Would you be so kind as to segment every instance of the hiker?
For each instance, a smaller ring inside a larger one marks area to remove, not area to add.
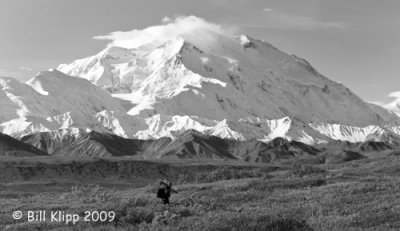
[[[171,192],[177,193],[177,191],[172,189],[172,184],[170,181],[168,184],[162,181],[160,182],[160,186],[157,191],[157,197],[161,199],[162,199],[164,205],[168,204],[168,205],[170,204],[169,199],[171,195]]]

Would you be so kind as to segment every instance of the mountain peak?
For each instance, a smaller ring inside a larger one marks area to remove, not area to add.
[[[287,117],[306,123],[316,122],[337,123],[357,126],[378,125],[383,123],[381,113],[373,109],[344,86],[324,77],[306,60],[294,55],[288,55],[269,44],[246,35],[234,37],[205,28],[187,33],[178,33],[164,37],[154,37],[154,27],[143,30],[151,33],[139,32],[142,46],[129,49],[125,48],[110,47],[97,55],[76,61],[68,65],[61,65],[58,69],[67,73],[87,79],[97,85],[114,93],[127,93],[137,98],[142,99],[133,111],[141,113],[196,116],[219,121],[226,119],[232,121],[251,116],[269,119]],[[98,60],[92,58],[99,56],[112,58]],[[153,45],[143,47],[147,42]],[[143,39],[148,35],[150,36],[147,41]],[[198,108],[191,107],[194,103]],[[131,38],[135,41],[140,38]]]
[[[204,134],[239,140],[256,139],[267,142],[279,137],[311,144],[325,142],[335,139],[342,139],[351,141],[384,139],[390,131],[381,127],[390,121],[394,125],[400,124],[400,119],[366,103],[344,86],[323,76],[307,60],[283,52],[267,42],[244,35],[234,37],[217,26],[205,24],[203,20],[192,17],[183,22],[175,22],[130,32],[121,32],[126,39],[112,42],[109,46],[93,56],[76,60],[69,64],[61,64],[57,69],[42,72],[25,84],[16,84],[13,91],[3,88],[0,95],[3,108],[7,108],[7,113],[0,114],[0,129],[8,131],[31,132],[73,127],[117,134],[126,137],[152,138],[171,137],[191,129]],[[188,22],[197,24],[198,29],[186,28]],[[13,121],[23,121],[17,129]],[[394,133],[400,134],[400,130],[392,129]]]
[[[245,48],[252,48],[256,49],[257,47],[257,46],[254,42],[255,40],[254,39],[247,35],[240,35],[238,38],[241,45]]]

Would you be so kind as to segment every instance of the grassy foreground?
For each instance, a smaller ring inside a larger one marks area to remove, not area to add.
[[[395,155],[383,158],[367,159],[340,164],[312,166],[289,165],[277,168],[238,170],[221,167],[211,171],[194,174],[182,174],[177,181],[178,194],[173,194],[170,207],[161,205],[160,201],[155,196],[156,182],[152,185],[136,188],[117,188],[92,185],[69,186],[67,191],[55,191],[39,193],[27,196],[0,194],[0,230],[149,230],[309,230],[400,230],[400,158]],[[17,210],[25,212],[30,210],[63,211],[83,217],[85,211],[115,211],[115,219],[110,222],[87,222],[80,220],[75,225],[61,222],[27,222],[24,217],[20,220],[13,220],[12,213]]]

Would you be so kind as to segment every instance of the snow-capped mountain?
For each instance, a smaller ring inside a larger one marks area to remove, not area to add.
[[[100,129],[99,123],[105,111],[112,111],[119,112],[124,110],[117,100],[111,97],[109,93],[84,79],[72,77],[64,74],[58,71],[53,70],[40,73],[25,84],[18,81],[12,78],[0,78],[0,102],[1,106],[0,119],[0,128],[1,132],[15,136],[20,136],[34,132],[56,130],[61,128],[78,127],[85,128]]]
[[[55,70],[40,73],[26,84],[7,78],[0,79],[0,132],[16,136],[39,132],[70,128],[108,132],[127,138],[152,139],[175,136],[189,130],[195,130],[204,134],[228,139],[243,140],[256,139],[267,142],[279,137],[311,144],[324,143],[334,140],[346,140],[351,142],[389,140],[400,135],[400,118],[384,109],[365,102],[341,84],[330,80],[319,73],[304,59],[283,52],[266,42],[243,35],[233,36],[206,27],[180,33],[154,33],[160,30],[169,30],[173,23],[152,27],[136,32],[141,42],[122,47],[113,45],[90,57],[77,60],[69,64],[62,64]]]
[[[400,118],[400,97],[398,97],[398,98],[387,104],[383,106],[383,107],[399,116]],[[398,92],[395,93],[399,94]]]
[[[94,56],[76,61],[69,65],[61,65],[57,68],[65,73],[86,78],[101,87],[117,92],[123,92],[129,89],[132,94],[116,94],[116,96],[132,102],[133,106],[128,113],[134,115],[152,116],[156,114],[167,115],[193,116],[220,121],[225,119],[235,121],[242,118],[253,117],[264,119],[279,119],[287,116],[297,121],[308,123],[314,122],[335,123],[358,126],[381,125],[387,122],[382,118],[389,116],[377,113],[367,104],[345,87],[322,76],[306,61],[295,56],[288,55],[269,44],[246,36],[230,37],[210,31],[202,31],[214,41],[206,44],[191,37],[180,36],[155,46],[153,41],[141,47],[130,49],[110,47]]]

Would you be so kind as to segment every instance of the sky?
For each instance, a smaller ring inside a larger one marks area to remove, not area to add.
[[[165,17],[173,17],[185,15],[193,15],[226,27],[235,27],[238,34],[247,34],[253,37],[267,41],[285,52],[305,58],[321,73],[332,80],[341,82],[364,100],[381,104],[388,103],[400,94],[400,8],[400,0],[167,0],[9,0],[0,0],[0,76],[15,77],[22,81],[26,81],[40,71],[56,67],[62,63],[68,63],[76,59],[96,54],[107,45],[107,41],[93,38],[116,31],[128,31],[160,24]]]

